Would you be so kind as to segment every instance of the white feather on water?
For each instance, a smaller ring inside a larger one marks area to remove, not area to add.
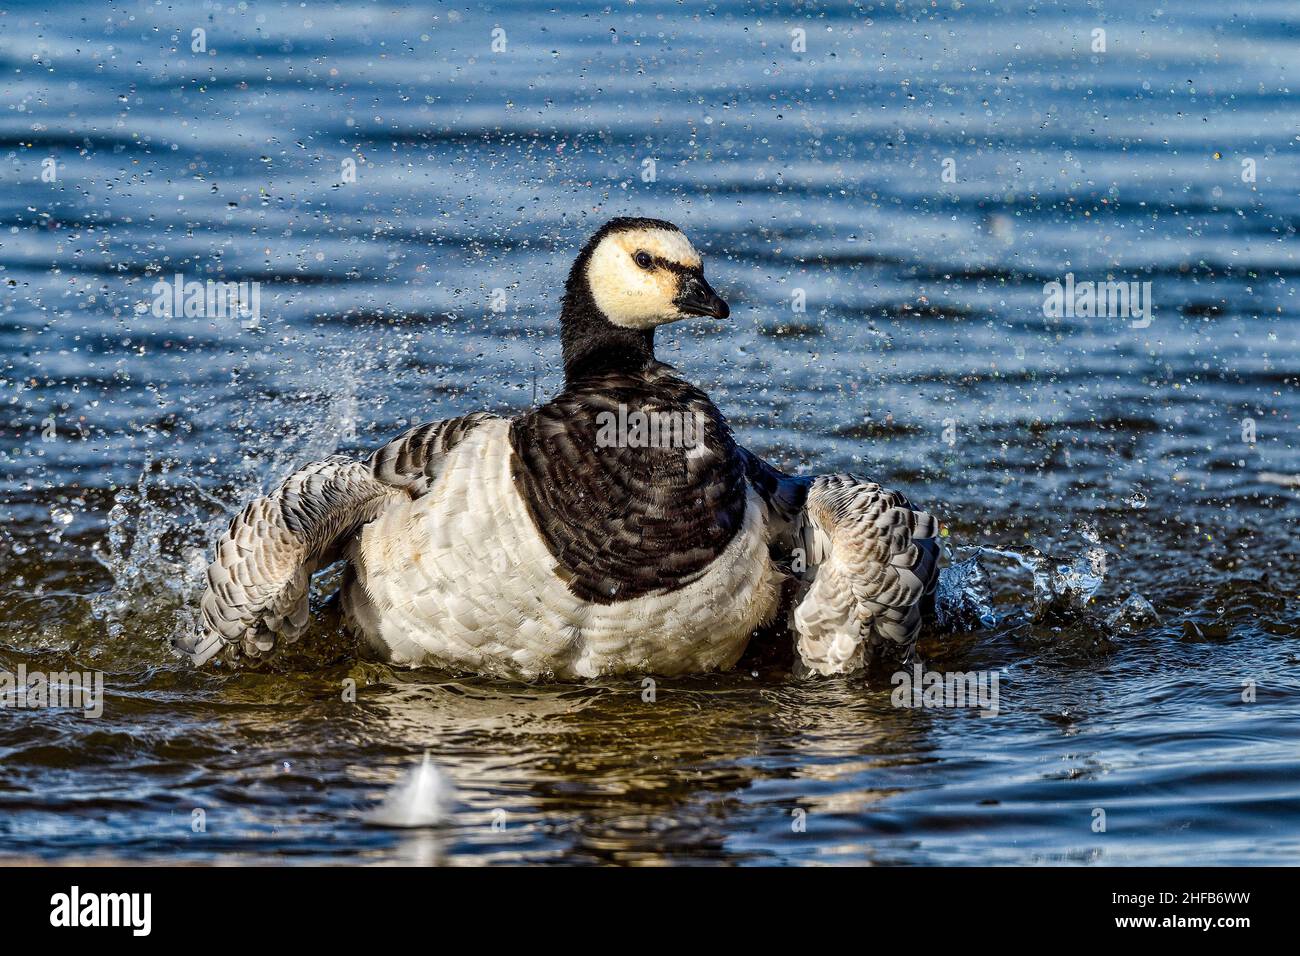
[[[450,816],[454,799],[454,787],[450,779],[435,765],[426,750],[421,763],[408,770],[403,779],[392,788],[381,803],[365,815],[366,822],[380,826],[407,828],[437,826],[447,821]]]

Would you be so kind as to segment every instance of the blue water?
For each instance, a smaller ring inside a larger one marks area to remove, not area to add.
[[[1287,863],[1300,851],[1300,660],[1297,557],[1300,182],[1295,5],[1286,3],[1063,4],[906,3],[817,8],[722,3],[697,7],[652,1],[584,12],[521,5],[11,3],[0,21],[0,669],[102,669],[108,693],[104,716],[0,708],[0,859],[490,862],[1005,863]],[[950,525],[955,564],[985,548],[1020,554],[1047,571],[1103,564],[1100,583],[1036,586],[1020,560],[988,551],[964,595],[986,626],[922,646],[931,668],[999,672],[1000,714],[893,707],[888,679],[800,682],[765,660],[716,677],[661,683],[651,705],[637,682],[558,687],[503,685],[344,660],[287,662],[279,673],[194,673],[166,651],[167,638],[190,622],[209,537],[241,502],[302,463],[336,451],[361,454],[412,422],[542,401],[559,386],[557,316],[562,279],[578,246],[607,217],[659,215],[688,231],[733,316],[661,329],[660,354],[711,393],[745,445],[792,471],[855,470],[903,490]],[[457,784],[457,809],[446,829],[406,833],[364,826],[363,813],[426,747]],[[174,277],[260,282],[261,322],[152,314],[155,283]],[[1081,279],[1151,282],[1152,319],[1045,316],[1043,285]]]

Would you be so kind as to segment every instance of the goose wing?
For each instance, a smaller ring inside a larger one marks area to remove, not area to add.
[[[235,648],[235,654],[256,658],[273,653],[279,641],[294,642],[308,627],[310,580],[314,573],[336,562],[350,538],[395,499],[425,495],[435,481],[447,455],[475,425],[495,416],[479,413],[411,428],[362,463],[339,455],[300,468],[268,495],[252,500],[236,515],[216,543],[214,557],[207,570],[207,587],[201,599],[198,631],[177,640],[174,645],[200,666],[227,646]]]
[[[871,657],[886,649],[909,650],[919,634],[924,615],[932,606],[941,563],[938,520],[926,512],[915,510],[903,495],[848,473],[806,478],[786,476],[748,452],[750,481],[766,503],[773,552],[807,587],[791,615],[800,657],[809,670],[822,674],[846,673],[863,667]]]

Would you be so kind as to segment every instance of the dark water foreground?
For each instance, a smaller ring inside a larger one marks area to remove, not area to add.
[[[86,11],[18,2],[0,21],[0,671],[102,671],[104,714],[0,708],[0,858],[319,862],[1292,863],[1300,850],[1300,544],[1297,540],[1300,174],[1294,93],[1300,41],[1283,4],[1186,3],[1157,12],[905,4],[791,18],[763,7],[647,4],[584,16],[514,10],[120,4]],[[658,683],[651,703],[639,682],[517,687],[352,661],[325,628],[319,653],[270,673],[195,673],[166,650],[167,638],[189,624],[208,539],[236,503],[313,457],[366,450],[415,420],[522,407],[556,389],[559,282],[578,243],[603,219],[624,212],[670,217],[697,241],[734,318],[665,329],[660,353],[712,393],[745,444],[792,470],[855,470],[903,489],[949,523],[955,564],[948,591],[982,627],[924,645],[930,668],[998,674],[999,711],[894,707],[888,676],[801,682],[764,654],[731,675]],[[457,784],[456,811],[445,829],[405,832],[366,826],[362,815],[426,748]],[[153,314],[155,282],[174,275],[260,282],[261,322]],[[1153,318],[1045,316],[1043,285],[1066,278],[1151,282]],[[806,53],[790,52],[793,28],[805,29]]]

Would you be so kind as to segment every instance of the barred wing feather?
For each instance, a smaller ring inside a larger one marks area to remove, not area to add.
[[[940,528],[934,516],[913,509],[904,496],[848,474],[816,477],[810,484],[797,532],[816,578],[793,614],[799,654],[807,667],[818,674],[839,674],[862,668],[871,654],[884,648],[909,649],[919,633],[926,599],[933,594],[938,578],[941,551],[937,537]]]
[[[396,499],[424,495],[436,479],[446,454],[477,424],[495,416],[479,413],[415,427],[381,448],[365,463],[338,456],[304,466],[268,495],[252,500],[233,520],[216,544],[214,558],[207,570],[208,586],[201,600],[198,632],[177,639],[174,646],[201,665],[226,647],[233,647],[236,654],[258,659],[272,653],[281,641],[293,643],[306,631],[309,621],[309,593],[312,574],[337,561],[354,533]]]

